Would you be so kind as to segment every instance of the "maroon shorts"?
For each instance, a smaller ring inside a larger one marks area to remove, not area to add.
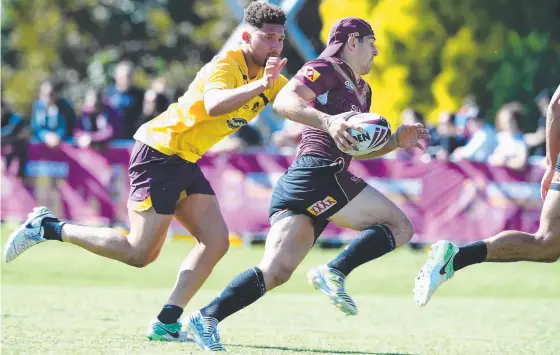
[[[287,172],[282,175],[276,183],[273,189],[269,213],[269,219],[272,224],[288,216],[303,214],[309,216],[313,222],[316,240],[329,223],[329,218],[344,207],[362,191],[367,186],[366,182],[350,173],[347,169],[343,159],[339,158],[334,161],[328,158],[309,155],[301,155],[292,163]]]
[[[205,177],[198,164],[187,161],[176,155],[168,156],[138,141],[134,145],[131,155],[129,169],[130,189],[129,202],[135,211],[145,211],[152,207],[159,214],[169,215],[174,213],[177,202],[193,194],[215,195],[214,191]]]

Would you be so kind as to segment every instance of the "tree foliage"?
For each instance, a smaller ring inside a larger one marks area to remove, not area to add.
[[[322,38],[325,42],[330,26],[342,16],[356,16],[366,19],[373,25],[380,54],[374,61],[374,68],[366,78],[372,87],[374,96],[372,110],[388,117],[392,123],[397,123],[400,111],[408,106],[413,106],[426,113],[432,121],[440,110],[456,110],[467,95],[473,94],[481,105],[493,112],[505,102],[515,100],[528,104],[528,111],[534,113],[535,107],[531,104],[536,92],[545,87],[556,87],[560,82],[560,8],[555,0],[542,0],[531,4],[501,0],[468,0],[457,2],[438,0],[419,1],[415,0],[356,0],[347,2],[342,9],[338,0],[322,0],[320,11],[324,23]]]
[[[157,76],[164,76],[173,87],[185,88],[203,64],[210,60],[226,39],[236,23],[221,0],[105,0],[8,0],[3,2],[2,23],[2,71],[3,95],[19,112],[29,113],[30,103],[35,97],[41,81],[48,78],[55,78],[68,83],[65,96],[78,103],[86,87],[92,85],[101,87],[110,83],[113,66],[122,59],[130,60],[137,65],[136,80],[139,85],[147,86],[150,80]]]

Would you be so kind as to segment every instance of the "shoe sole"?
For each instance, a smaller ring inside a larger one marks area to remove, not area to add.
[[[432,267],[427,276],[424,277],[416,280],[414,290],[416,303],[421,307],[423,307],[427,305],[431,299],[438,287],[434,285],[436,285],[436,280],[442,275],[439,275],[438,266],[442,263],[438,263]],[[434,244],[431,249],[434,255],[439,254],[442,245]],[[416,285],[425,285],[427,284],[429,288],[421,287],[420,288]],[[418,289],[422,291],[418,297],[416,293]]]
[[[37,215],[33,215],[33,216],[28,217],[26,221],[18,227],[15,231],[11,233],[9,238],[5,245],[5,249],[4,258],[6,262],[10,262],[12,261],[20,255],[26,250],[33,246],[42,242],[44,241],[40,241],[30,246],[16,254],[15,253],[13,257],[9,259],[8,258],[8,253],[10,249],[13,249],[14,242],[16,238],[21,232],[27,228],[26,226],[34,219],[38,217]]]
[[[349,304],[337,295],[332,293],[326,284],[325,280],[320,274],[314,270],[310,270],[307,275],[309,284],[317,290],[319,290],[329,297],[330,302],[342,312],[347,315],[357,315],[357,310],[348,305]]]

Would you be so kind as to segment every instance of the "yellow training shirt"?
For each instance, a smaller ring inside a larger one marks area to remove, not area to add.
[[[210,148],[226,136],[234,132],[257,116],[269,102],[272,103],[280,90],[288,82],[287,78],[281,75],[276,79],[272,87],[248,102],[236,111],[216,117],[209,116],[204,106],[203,95],[209,89],[230,89],[240,87],[263,77],[264,69],[254,79],[249,79],[247,65],[241,48],[226,52],[222,57],[216,57],[200,70],[184,95],[175,103],[171,104],[165,112],[140,127],[134,136],[135,139],[167,155],[178,155],[189,162],[196,162]]]

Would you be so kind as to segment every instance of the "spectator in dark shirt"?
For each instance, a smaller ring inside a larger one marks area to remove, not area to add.
[[[103,149],[109,141],[116,135],[118,135],[119,129],[118,125],[120,119],[117,112],[107,104],[103,103],[101,90],[89,89],[85,95],[84,106],[77,125],[74,136],[75,136],[77,145],[84,148],[91,147],[95,149]]]
[[[457,135],[455,123],[455,114],[448,112],[441,112],[438,118],[438,124],[433,134],[432,132],[432,140],[433,144],[427,149],[430,155],[440,160],[448,160],[450,154],[454,152],[455,149],[465,144],[465,139]]]
[[[106,102],[119,113],[122,120],[122,125],[123,129],[120,136],[114,138],[132,139],[142,112],[142,104],[144,96],[144,90],[134,85],[133,84],[133,75],[134,69],[132,63],[124,61],[118,64],[115,70],[115,85],[106,89],[105,94]]]
[[[28,153],[27,149],[28,145],[28,140],[30,136],[30,132],[29,128],[17,113],[14,112],[1,100],[1,146],[5,154],[6,164],[6,169],[9,169],[14,159],[17,159],[19,164],[17,176],[21,179],[25,179],[25,169],[28,159]]]
[[[538,156],[546,156],[545,134],[546,126],[546,116],[547,110],[551,100],[554,90],[550,89],[544,89],[539,93],[535,99],[535,103],[539,110],[540,116],[538,120],[537,126],[537,130],[534,132],[528,133],[524,135],[524,140],[528,148],[532,150],[532,154]]]
[[[61,84],[50,81],[46,81],[41,84],[39,98],[33,105],[32,109],[31,124],[33,135],[36,139],[52,148],[56,147],[65,139],[71,137],[76,121],[76,116],[74,111],[69,102],[60,96]]]
[[[160,93],[159,94],[152,90],[147,90],[144,96],[142,110],[142,114],[139,118],[137,122],[137,126],[135,127],[135,131],[143,124],[149,121],[158,116],[162,113],[166,111],[170,104],[170,103],[166,96]]]

